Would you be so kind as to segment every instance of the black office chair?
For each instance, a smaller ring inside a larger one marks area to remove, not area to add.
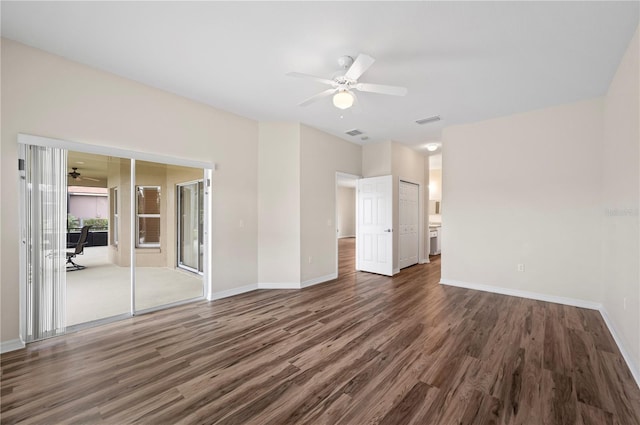
[[[87,267],[77,264],[72,260],[78,255],[83,254],[84,248],[87,242],[88,235],[90,227],[92,226],[88,225],[82,227],[79,239],[73,251],[66,251],[66,257],[67,271],[81,270]]]

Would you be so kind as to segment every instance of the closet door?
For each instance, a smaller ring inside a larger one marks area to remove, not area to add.
[[[419,251],[419,185],[403,181],[399,182],[399,224],[398,247],[398,260],[400,269],[405,268],[418,263]]]

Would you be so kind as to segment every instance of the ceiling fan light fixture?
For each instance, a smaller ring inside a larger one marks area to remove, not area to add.
[[[342,90],[338,92],[333,96],[333,102],[334,106],[340,109],[347,109],[353,106],[354,100],[354,96],[347,90]]]

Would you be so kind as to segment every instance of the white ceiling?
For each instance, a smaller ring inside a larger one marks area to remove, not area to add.
[[[343,133],[357,127],[370,137],[367,143],[389,139],[419,147],[431,140],[439,140],[442,127],[480,120],[603,95],[638,24],[639,2],[17,2],[1,1],[2,35],[52,53],[254,119],[298,121],[355,142],[361,141]],[[303,109],[296,104],[325,88],[322,84],[284,76],[286,72],[295,71],[329,77],[337,70],[337,57],[365,53],[378,59],[359,81],[406,86],[410,94],[402,98],[365,93],[359,95],[363,111],[342,113],[331,105],[330,97]],[[441,122],[418,126],[414,120],[440,114]]]

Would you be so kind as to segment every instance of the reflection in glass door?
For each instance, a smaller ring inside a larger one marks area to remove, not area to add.
[[[198,181],[179,184],[177,193],[178,199],[178,209],[177,213],[178,219],[178,267],[195,272],[203,273],[203,231],[204,220],[203,200],[204,202],[203,180]]]
[[[136,208],[135,251],[135,278],[134,315],[203,297],[204,281],[203,274],[198,274],[200,242],[198,238],[199,219],[197,182],[204,177],[202,169],[145,161],[135,161]],[[191,191],[193,196],[185,197],[187,220],[183,232],[185,236],[184,246],[188,246],[192,251],[184,250],[185,255],[191,255],[185,264],[193,269],[185,273],[178,265],[179,229],[181,220],[176,216],[179,210],[178,190],[174,189],[185,182],[195,183],[196,189]]]

